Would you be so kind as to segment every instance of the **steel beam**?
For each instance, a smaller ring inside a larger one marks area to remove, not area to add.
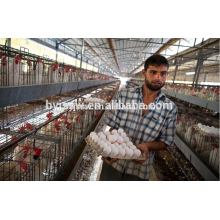
[[[112,39],[110,38],[106,38],[107,44],[108,42],[109,47],[111,50],[115,61],[118,67],[118,68],[120,72],[119,62],[118,64],[117,53],[116,55],[114,44]]]
[[[63,40],[59,42],[62,43],[72,38],[66,38]]]
[[[199,55],[196,67],[195,74],[193,80],[193,85],[197,84],[198,78],[198,76],[200,72],[201,67],[203,62],[201,58],[202,50],[202,48],[199,52]]]
[[[11,47],[11,38],[7,38],[7,46],[10,47]]]
[[[175,72],[173,80],[173,84],[174,83],[178,69],[178,65],[176,65]]]
[[[207,44],[203,44],[206,42],[203,42],[200,47],[197,47],[197,49],[186,52],[182,51],[184,52],[182,52],[177,56],[175,55],[168,58],[169,63],[170,62],[178,58],[182,58],[184,56],[189,56],[193,54],[200,53],[198,52],[202,49],[210,49],[208,50],[215,49],[217,51],[219,51],[219,49],[211,48],[207,48],[209,47],[216,46],[214,45],[219,45],[219,40],[216,40],[212,42]],[[189,47],[190,49],[194,47]]]
[[[54,50],[57,50],[55,49],[57,48],[52,45],[40,39],[36,38],[27,38],[29,39],[43,45],[44,46],[46,46]],[[75,50],[72,48],[71,49],[76,53],[76,56],[74,56],[70,53],[66,51],[59,49],[59,51],[65,54],[69,55],[69,56],[74,58],[79,60],[81,60],[76,57],[78,56],[77,53],[81,53],[80,52]],[[91,61],[96,63],[96,61],[93,61],[95,60],[89,58],[90,61],[91,59]],[[67,49],[70,51],[68,48]]]
[[[200,46],[193,46],[179,45],[174,45],[168,41],[167,43],[152,42],[151,42],[152,44],[161,45],[167,45],[168,47],[171,46],[178,46],[176,47],[180,46],[182,47],[191,48],[200,49]],[[125,40],[135,42],[145,43],[149,43],[149,40],[148,42],[144,41],[137,40],[133,40],[122,38],[118,40]],[[203,48],[206,49],[218,50],[219,49],[213,48]],[[113,39],[117,39],[119,38],[115,38]],[[180,37],[179,39],[181,39]]]
[[[58,54],[59,44],[56,40],[56,61],[57,63]]]
[[[169,40],[167,44],[162,46],[159,50],[158,49],[156,53],[153,54],[160,54],[160,53],[168,48],[182,38],[174,38],[170,40]],[[140,68],[144,65],[145,61],[143,62],[131,72],[129,73],[131,74],[136,71],[136,70]],[[154,43],[153,41],[152,43]]]
[[[0,92],[1,96],[0,101],[0,108],[17,104],[30,101],[41,98],[59,94],[62,93],[72,91],[78,89],[89,87],[91,86],[104,84],[115,81],[115,80],[90,80],[88,81],[80,81],[64,83],[55,83],[36,85],[22,86],[0,87]]]
[[[101,55],[99,55],[99,59],[98,68],[98,73],[100,68],[101,62]]]
[[[80,66],[80,71],[82,68],[82,63],[84,51],[84,39],[83,37],[82,42],[81,53]]]

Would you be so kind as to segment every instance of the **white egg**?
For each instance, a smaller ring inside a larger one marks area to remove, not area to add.
[[[130,146],[129,147],[133,145],[133,143],[129,141],[130,142],[125,143],[128,145],[126,146]]]
[[[116,147],[119,146],[119,145],[116,141],[114,144]]]
[[[119,128],[118,131],[118,133],[123,133],[125,131],[121,128]]]
[[[122,148],[125,150],[131,149],[130,148],[126,146],[127,147]]]
[[[134,150],[134,154],[138,159],[140,157],[141,153],[142,152],[138,149],[136,149]]]
[[[108,140],[112,143],[113,143],[117,140],[117,136],[113,135],[109,135],[108,138]]]
[[[112,144],[108,141],[106,141],[106,144],[109,146]]]
[[[124,137],[124,143],[125,143],[129,142],[129,138],[128,137]]]
[[[137,149],[136,146],[132,145],[129,147],[129,148],[133,150]]]
[[[121,135],[120,133],[121,137],[125,138],[127,136],[126,133],[121,133]]]
[[[110,145],[111,148],[115,148],[116,146],[113,144]]]
[[[126,147],[127,146],[126,143],[122,143],[121,145],[122,147]]]
[[[100,142],[100,146],[102,144],[106,144],[105,143],[102,139]]]
[[[90,135],[91,137],[96,135],[96,133],[95,132],[91,132]]]
[[[123,158],[125,155],[125,150],[123,149],[119,149],[119,153],[118,156]]]
[[[102,154],[102,156],[106,157],[110,154],[111,150],[111,147],[110,146],[106,146],[103,151]]]
[[[132,151],[134,150],[129,149],[127,150],[126,151],[126,155],[127,155],[131,158],[132,157],[134,152]]]
[[[100,132],[97,134],[100,138],[102,134],[103,135],[105,134],[102,132]]]
[[[111,153],[108,155],[112,158],[115,158],[118,154],[119,150],[118,152],[118,149],[115,147],[111,149]]]
[[[115,129],[111,131],[112,136],[113,135],[117,133],[117,129],[116,131]]]
[[[98,136],[97,135],[93,135],[92,138],[92,140],[94,140],[98,138]]]
[[[103,134],[104,135],[100,135],[100,137],[102,140],[106,140],[106,136]]]
[[[115,146],[119,149],[123,149],[124,148],[120,145]]]
[[[116,135],[118,137],[120,137],[120,134],[119,133],[115,133],[117,134],[113,134]]]
[[[103,148],[107,147],[107,144],[106,143],[102,143],[101,145],[100,143],[100,148],[105,149]]]
[[[109,133],[111,132],[107,131],[103,133],[107,136],[111,134]]]
[[[122,143],[124,141],[122,137],[118,136],[120,137],[117,137],[117,141],[118,143]]]

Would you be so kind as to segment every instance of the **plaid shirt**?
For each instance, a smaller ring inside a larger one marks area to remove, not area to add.
[[[165,96],[165,94],[160,91],[160,92],[154,101],[155,106],[158,103],[162,104],[165,103],[171,103],[173,107],[172,109],[163,108],[161,109],[149,109],[147,113],[142,117],[142,109],[122,109],[110,110],[106,121],[107,125],[115,129],[123,128],[126,133],[132,138],[132,142],[137,146],[138,144],[156,141],[162,141],[170,147],[173,143],[175,134],[177,114],[177,108],[175,104]],[[153,151],[149,151],[147,159],[144,163],[136,165],[130,160],[125,160],[121,159],[111,164],[114,168],[120,172],[124,172],[128,174],[135,175],[143,179],[149,179],[152,175],[152,165],[155,152]],[[124,103],[126,106],[126,103],[132,103],[132,99],[137,104],[143,103],[143,99],[142,86],[133,88],[125,89],[118,92],[115,99],[118,102]]]

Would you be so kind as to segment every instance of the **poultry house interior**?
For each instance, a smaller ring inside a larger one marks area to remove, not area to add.
[[[176,131],[173,145],[168,147],[164,150],[156,152],[153,164],[151,181],[171,180],[192,181],[219,180],[219,39],[213,38],[156,38],[152,39],[120,38],[30,38],[25,40],[13,38],[0,38],[0,181],[52,181],[62,180],[75,181],[99,181],[103,163],[98,148],[91,149],[92,139],[85,138],[92,132],[96,134],[107,134],[110,128],[106,123],[109,113],[107,109],[88,109],[90,103],[105,105],[112,102],[120,90],[139,87],[145,83],[141,69],[146,59],[154,54],[160,54],[167,58],[169,65],[169,74],[162,91],[178,108]],[[140,50],[137,57],[125,51],[136,44],[136,49]],[[43,55],[36,50],[40,47],[45,47],[48,55]],[[126,151],[127,158],[135,153],[139,155],[138,151]],[[138,62],[135,66],[128,63],[138,58]],[[116,148],[114,152],[123,156],[123,152]],[[87,109],[77,108],[78,105],[85,105]],[[98,45],[102,42],[106,42],[105,48]],[[155,53],[150,52],[150,47],[154,47]],[[112,54],[107,57],[105,50]],[[132,144],[127,148],[135,148]],[[115,156],[112,149],[111,157]],[[152,45],[148,47],[149,39]],[[130,61],[124,64],[129,57]],[[85,55],[83,50],[88,51]]]

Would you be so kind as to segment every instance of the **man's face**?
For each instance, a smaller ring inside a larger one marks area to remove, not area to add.
[[[145,78],[145,83],[148,89],[152,90],[153,91],[158,91],[164,86],[166,79],[166,78],[168,74],[168,70],[167,66],[163,65],[159,66],[154,66],[150,65],[147,70],[142,70],[142,73]]]

